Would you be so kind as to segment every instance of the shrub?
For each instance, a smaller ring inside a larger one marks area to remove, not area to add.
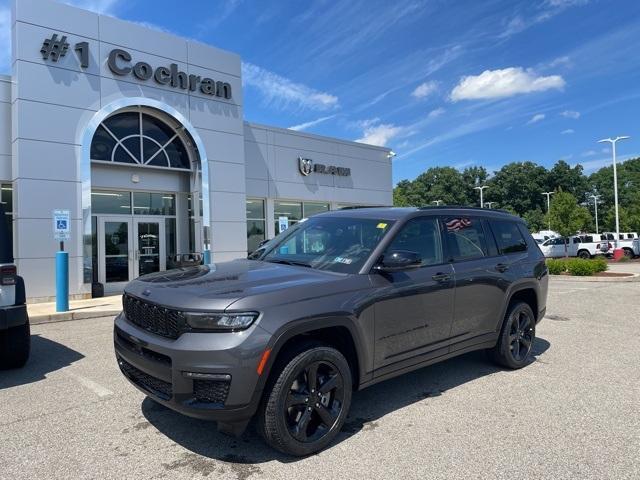
[[[607,271],[608,265],[604,258],[587,259],[575,258],[563,258],[561,259],[547,259],[546,263],[549,269],[549,273],[553,275],[558,275],[567,272],[571,275],[576,276],[590,276],[598,272]]]
[[[550,274],[555,275],[563,274],[566,270],[566,259],[547,259],[546,262]]]

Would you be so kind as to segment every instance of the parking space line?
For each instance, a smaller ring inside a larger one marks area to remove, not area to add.
[[[105,387],[86,377],[68,371],[64,372],[69,376],[73,378],[86,387],[92,391],[97,395],[102,398],[113,395],[113,392]]]

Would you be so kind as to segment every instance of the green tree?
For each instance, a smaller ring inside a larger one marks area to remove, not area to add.
[[[488,183],[489,187],[485,192],[485,200],[497,201],[501,208],[506,209],[510,207],[521,217],[527,212],[543,206],[544,199],[541,194],[548,186],[547,170],[543,167],[532,162],[509,163],[500,169]]]
[[[565,160],[559,160],[548,173],[547,183],[549,191],[556,190],[560,190],[571,193],[576,199],[581,200],[586,198],[585,196],[589,189],[589,184],[588,180],[583,173],[583,168],[580,164],[572,168]]]
[[[570,237],[591,223],[591,216],[589,212],[586,208],[579,205],[575,197],[571,194],[567,192],[557,191],[554,195],[547,218],[551,225],[551,229],[557,232],[564,237]],[[565,242],[565,256],[567,256],[567,246]]]
[[[467,189],[460,172],[456,169],[452,167],[432,167],[420,175],[413,181],[404,180],[398,183],[394,191],[394,205],[399,206],[428,206],[439,200],[441,203],[451,205],[466,205],[470,203],[467,194]]]
[[[537,209],[527,211],[523,216],[523,218],[527,224],[530,231],[535,232],[546,229],[547,224],[545,222],[545,215],[540,208],[535,208]]]

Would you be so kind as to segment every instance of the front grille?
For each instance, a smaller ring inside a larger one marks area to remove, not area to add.
[[[134,383],[150,393],[151,393],[165,400],[170,400],[172,396],[172,387],[171,383],[166,382],[153,376],[141,371],[120,357],[118,359],[118,363],[123,374]]]
[[[128,337],[120,328],[116,326],[115,328],[118,341],[127,348],[131,351],[151,360],[171,366],[171,358],[165,355],[151,350],[141,346],[131,341]]]
[[[228,395],[230,383],[229,381],[207,380],[194,380],[194,393],[196,401],[200,403],[207,403],[224,404]]]
[[[181,312],[163,307],[149,302],[144,301],[130,295],[125,294],[123,297],[123,309],[127,320],[137,326],[149,332],[165,337],[173,339],[178,338],[185,324],[184,318]]]

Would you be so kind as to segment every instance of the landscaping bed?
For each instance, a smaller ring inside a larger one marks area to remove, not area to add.
[[[549,273],[553,275],[584,276],[621,276],[617,274],[605,275],[602,274],[614,272],[606,272],[608,265],[607,261],[603,258],[586,259],[578,258],[563,258],[559,259],[547,259],[546,262],[549,269]]]

